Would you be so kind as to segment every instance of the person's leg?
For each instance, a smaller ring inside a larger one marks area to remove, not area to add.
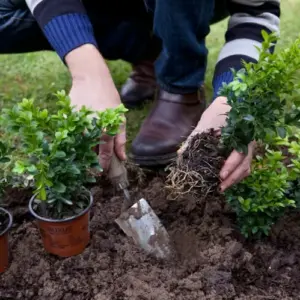
[[[128,3],[121,0],[97,1],[84,0],[83,2],[93,26],[95,36],[101,53],[106,59],[111,60],[121,59],[133,64],[134,64],[148,57],[149,53],[149,45],[151,41],[151,31],[152,23],[143,5],[142,0],[132,0]]]
[[[204,81],[207,59],[207,50],[205,44],[205,39],[209,32],[214,9],[214,1],[200,0],[156,0],[154,10],[154,32],[162,41],[162,50],[155,64],[156,76],[159,87],[159,93],[151,112],[144,122],[137,137],[133,142],[131,153],[131,157],[137,164],[146,166],[167,164],[174,159],[181,144],[189,135],[197,124],[205,108],[205,99],[202,86]]]
[[[211,24],[211,25],[219,22],[223,20],[229,16],[228,3],[231,0],[215,0],[214,11],[213,17],[210,22]]]
[[[147,11],[144,0],[131,0],[125,4],[127,8],[131,13],[127,11],[127,15],[130,15],[131,31],[131,38],[137,36],[137,42],[140,46],[136,47],[133,51],[136,58],[137,50],[142,45],[144,45],[143,51],[139,51],[140,54],[136,60],[131,63],[132,67],[132,70],[127,80],[122,87],[120,93],[122,101],[126,107],[133,108],[142,104],[147,100],[153,98],[156,87],[156,81],[154,73],[154,62],[158,56],[161,50],[161,41],[153,35],[153,15]],[[123,14],[122,18],[124,18]]]
[[[162,48],[161,46],[161,42],[158,38],[153,35],[152,42],[150,44],[149,51],[148,60],[145,59],[132,66],[133,70],[125,84],[123,86],[121,92],[121,97],[123,101],[128,107],[133,108],[143,104],[145,100],[153,99],[157,87],[154,67],[154,63],[159,55]],[[227,4],[228,0],[219,0],[215,1],[214,10],[213,16],[210,22],[212,24],[216,23],[228,17],[229,13],[227,8]],[[145,2],[147,10],[152,17],[155,9],[155,4],[156,0],[142,0]]]

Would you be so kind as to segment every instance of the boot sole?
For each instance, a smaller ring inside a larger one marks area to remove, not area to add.
[[[164,155],[156,156],[140,156],[129,153],[129,158],[136,164],[142,167],[152,167],[165,166],[169,164],[176,159],[177,155],[177,152],[173,153]]]

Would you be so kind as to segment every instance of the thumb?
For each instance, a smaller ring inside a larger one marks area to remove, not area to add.
[[[113,154],[114,146],[114,138],[110,136],[106,135],[103,135],[101,139],[102,142],[99,147],[99,161],[101,166],[104,171],[107,171],[109,168],[111,159]]]
[[[117,135],[115,137],[114,146],[114,150],[118,158],[123,161],[126,160],[127,156],[126,158],[126,134],[125,125],[124,123],[121,127],[121,132]]]

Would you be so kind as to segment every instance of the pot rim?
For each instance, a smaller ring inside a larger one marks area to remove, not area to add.
[[[0,206],[0,211],[1,211],[7,214],[9,219],[9,222],[6,228],[7,229],[4,229],[1,233],[0,231],[0,236],[2,236],[6,234],[8,232],[11,227],[13,222],[13,218],[11,213],[7,210],[1,207]]]
[[[76,215],[65,219],[53,219],[47,218],[40,216],[33,210],[32,205],[36,197],[36,195],[33,195],[30,200],[29,203],[28,207],[31,214],[37,219],[41,221],[49,222],[54,223],[62,223],[71,221],[77,218],[86,214],[90,209],[93,203],[93,196],[89,190],[90,201],[89,204],[83,211]]]

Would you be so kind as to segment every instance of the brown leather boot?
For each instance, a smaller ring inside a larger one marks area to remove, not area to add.
[[[124,105],[128,108],[134,108],[142,104],[147,100],[153,99],[155,92],[156,88],[156,84],[153,61],[145,61],[133,66],[132,72],[127,80],[123,86],[120,93],[121,99]]]
[[[154,166],[165,165],[171,162],[177,156],[177,152],[182,143],[185,141],[197,124],[206,107],[204,89],[202,88],[196,93],[183,95],[177,94],[172,94],[160,89],[158,96],[150,113],[143,123],[137,136],[133,142],[130,157],[135,163],[141,166]]]

